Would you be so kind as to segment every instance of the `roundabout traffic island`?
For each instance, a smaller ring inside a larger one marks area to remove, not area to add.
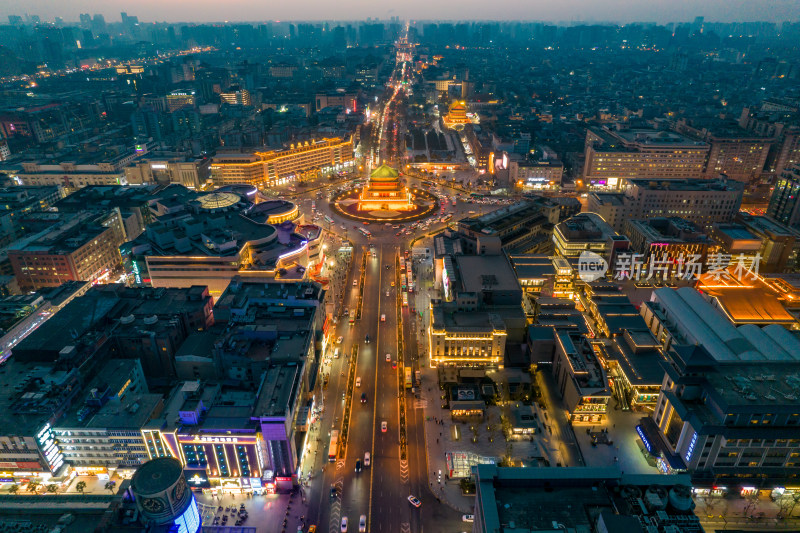
[[[409,189],[400,182],[398,171],[384,164],[372,172],[364,188],[341,192],[332,199],[330,205],[333,211],[344,218],[365,222],[409,222],[419,220],[435,214],[438,208],[438,201],[435,195],[421,189]]]

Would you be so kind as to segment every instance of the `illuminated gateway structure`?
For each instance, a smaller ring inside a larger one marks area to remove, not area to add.
[[[368,181],[358,198],[358,211],[374,211],[378,210],[389,211],[408,211],[416,208],[412,202],[411,195],[407,188],[400,183],[398,171],[384,164],[379,167],[372,172]]]

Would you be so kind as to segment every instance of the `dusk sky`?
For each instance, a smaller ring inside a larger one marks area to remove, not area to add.
[[[610,21],[621,22],[644,21],[660,23],[690,21],[700,14],[707,21],[800,21],[800,0],[505,0],[462,0],[455,2],[420,0],[406,0],[399,2],[368,0],[305,0],[297,3],[284,0],[47,0],[0,0],[0,16],[6,21],[8,15],[38,15],[44,20],[52,20],[57,15],[68,21],[77,20],[79,13],[102,13],[108,22],[120,21],[120,10],[136,16],[143,22],[159,21],[186,22],[280,20],[361,20],[367,17],[414,19],[464,20],[469,19],[500,20],[536,20],[562,22],[586,21],[591,22]]]

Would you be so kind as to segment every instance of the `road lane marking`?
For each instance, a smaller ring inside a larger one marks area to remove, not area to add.
[[[372,437],[371,450],[371,458],[375,458],[375,440],[378,400],[377,402],[378,390],[378,380],[380,353],[379,347],[380,327],[378,327],[376,338],[376,344],[374,390],[376,401],[373,401],[373,414],[371,428]],[[367,526],[367,530],[371,531],[371,519],[373,491],[374,468],[370,468],[370,481]],[[382,269],[379,267],[384,263],[382,262],[383,244],[377,252],[379,278],[378,289],[378,310],[380,310],[381,297],[382,291]]]

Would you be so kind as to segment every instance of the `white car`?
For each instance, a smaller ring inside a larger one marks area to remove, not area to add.
[[[340,529],[342,533],[346,533],[348,528],[348,519],[346,516],[341,518],[341,527]]]
[[[413,495],[409,495],[408,500],[412,505],[418,508],[421,506],[421,501]]]
[[[385,433],[388,429],[387,421],[382,421],[381,424],[381,431]]]
[[[389,362],[391,361],[391,356],[388,352],[385,357],[386,361]]]
[[[474,522],[474,515],[470,514],[464,514],[466,515],[462,515],[462,521],[471,523]]]
[[[385,314],[381,314],[381,322],[385,322],[386,320],[386,316]]]
[[[369,452],[365,452],[364,459],[364,466],[366,467],[370,466],[370,464],[371,456]]]
[[[336,344],[341,344],[343,341],[343,336],[338,336],[336,340]]]
[[[366,531],[366,515],[361,515],[359,521],[359,532],[361,533],[365,533]]]
[[[362,386],[361,385],[361,378],[359,377],[357,377],[355,382],[355,386],[358,387]]]
[[[353,282],[353,286],[357,286],[358,285],[358,281],[356,278]]]

